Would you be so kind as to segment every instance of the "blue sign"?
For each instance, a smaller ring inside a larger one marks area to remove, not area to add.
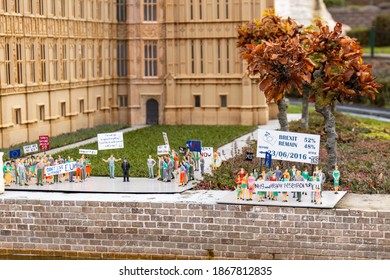
[[[261,151],[260,154],[265,154],[265,159],[264,164],[269,168],[271,168],[272,164],[272,154],[269,152],[265,152]]]
[[[271,168],[272,162],[272,157],[271,153],[267,152],[266,151],[265,160],[265,165],[269,168]]]
[[[186,142],[186,147],[191,150],[189,151],[196,152],[201,152],[202,142],[199,140],[191,140]]]
[[[9,152],[10,156],[10,158],[17,158],[21,156],[21,150],[19,149],[15,150],[12,150]]]

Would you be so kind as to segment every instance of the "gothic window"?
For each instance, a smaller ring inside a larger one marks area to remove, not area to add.
[[[217,40],[217,72],[220,73],[221,73],[221,40]]]
[[[226,7],[225,9],[226,13],[225,17],[226,15],[226,19],[229,19],[229,0],[226,0],[225,8]]]
[[[61,17],[66,17],[66,0],[61,0]]]
[[[64,44],[62,46],[62,80],[67,80],[67,67],[68,63],[67,58],[67,46],[68,45]]]
[[[126,95],[118,95],[118,103],[120,107],[127,107],[128,105],[128,96]]]
[[[127,15],[126,6],[126,0],[117,0],[117,21],[120,22],[126,22]]]
[[[44,0],[37,0],[39,1],[38,5],[39,4],[38,6],[39,10],[39,15],[44,15]]]
[[[195,44],[194,40],[191,40],[191,73],[194,74],[195,74]]]
[[[199,18],[201,21],[203,17],[202,8],[202,0],[199,0]]]
[[[201,106],[201,96],[199,95],[195,95],[194,98],[194,104],[196,108],[200,108]]]
[[[19,108],[15,108],[14,111],[14,124],[17,125],[21,124],[21,109]]]
[[[200,40],[200,73],[204,73],[204,45],[203,40]]]
[[[226,40],[226,73],[230,73],[230,51],[229,40]]]
[[[53,56],[52,60],[53,74],[53,80],[58,81],[58,49],[57,44],[54,44],[53,47]]]
[[[19,13],[21,13],[20,0],[15,0],[15,13],[21,14]]]
[[[117,58],[118,56],[117,65],[117,74],[120,78],[121,77],[127,76],[127,45],[126,41],[118,41],[117,48]]]
[[[145,76],[148,77],[156,77],[157,75],[157,41],[146,41],[144,45],[144,58]]]
[[[36,82],[36,71],[35,66],[36,68],[35,58],[36,60],[35,53],[35,45],[33,44],[31,44],[30,51],[30,81],[34,83]]]
[[[10,45],[11,44],[7,43],[5,45],[5,68],[6,80],[6,84],[11,84],[11,52]]]
[[[23,60],[22,53],[23,53],[22,49],[22,45],[20,41],[18,41],[16,45],[16,64],[17,68],[16,75],[16,82],[19,84],[23,84]]]
[[[157,21],[157,0],[144,0],[144,21]]]
[[[43,105],[39,105],[38,107],[39,117],[39,121],[44,121],[45,119],[45,106]]]
[[[227,96],[225,95],[221,95],[220,98],[220,107],[225,108],[227,107]]]
[[[79,113],[84,113],[85,108],[84,107],[84,99],[80,99],[79,102]]]
[[[85,42],[82,42],[81,45],[80,59],[81,63],[81,78],[84,79],[86,78],[86,55]]]
[[[40,44],[40,64],[41,76],[41,80],[42,82],[46,82],[47,79],[46,74],[46,46],[44,42]]]
[[[60,103],[61,117],[65,117],[66,115],[66,103],[64,102],[62,102]]]
[[[98,50],[97,61],[98,66],[97,71],[97,76],[101,78],[103,73],[103,57],[102,44],[103,43],[99,42]]]

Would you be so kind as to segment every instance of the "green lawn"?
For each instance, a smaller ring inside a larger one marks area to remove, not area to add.
[[[300,105],[295,105],[291,104],[288,106],[287,113],[292,114],[298,114],[302,113],[302,107],[301,103]],[[315,112],[314,106],[310,106],[309,108],[309,112]]]
[[[374,50],[374,54],[390,54],[390,46],[385,46],[381,47],[375,47]],[[366,54],[371,54],[371,50],[370,47],[363,47],[363,53]]]
[[[146,162],[148,155],[152,155],[155,160],[157,160],[157,145],[164,145],[164,141],[162,136],[162,132],[166,132],[168,136],[170,146],[177,151],[179,146],[185,146],[187,140],[201,140],[204,147],[214,147],[214,149],[232,141],[237,138],[256,129],[258,126],[188,126],[180,125],[174,126],[161,125],[157,126],[153,126],[129,132],[124,134],[124,144],[125,148],[121,149],[99,151],[97,156],[91,156],[92,176],[108,176],[109,172],[107,163],[102,162],[102,158],[107,159],[111,153],[117,158],[127,157],[131,165],[130,177],[148,177]],[[80,157],[77,150],[80,148],[98,150],[98,144],[94,143],[77,148],[65,151],[61,153],[63,157],[71,156],[75,159]],[[117,176],[121,176],[120,163],[117,163],[115,172]],[[154,170],[157,171],[157,165]]]

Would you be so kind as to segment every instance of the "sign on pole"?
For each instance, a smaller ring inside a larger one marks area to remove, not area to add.
[[[269,152],[273,159],[314,164],[318,164],[319,160],[320,135],[290,132],[269,130],[258,130],[257,157],[265,158],[265,152]]]
[[[201,152],[202,142],[203,141],[197,140],[190,140],[186,142],[186,147],[190,149],[190,151],[195,152]]]
[[[166,132],[162,132],[163,137],[164,141],[164,144],[169,146],[169,144],[168,137]]]
[[[98,142],[98,149],[100,150],[117,149],[124,148],[123,136],[123,132],[117,132],[113,133],[109,133],[97,134]]]
[[[79,154],[84,154],[93,155],[97,155],[98,153],[98,151],[97,150],[85,149],[79,149]]]
[[[33,145],[29,145],[23,146],[24,155],[25,154],[31,153],[33,152],[37,152],[38,150],[38,145],[36,144],[31,144]]]
[[[161,145],[157,147],[157,155],[165,155],[170,153],[170,149],[169,145]]]
[[[48,150],[50,149],[50,145],[49,136],[47,135],[41,135],[43,136],[39,136],[39,146],[40,150]]]

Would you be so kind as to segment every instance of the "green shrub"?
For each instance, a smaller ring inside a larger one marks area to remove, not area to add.
[[[346,6],[346,4],[345,0],[324,0],[324,2],[327,8],[332,7],[342,7]]]
[[[378,46],[389,46],[390,44],[390,14],[384,14],[377,17],[374,22],[375,31],[376,31],[375,41],[375,45]]]
[[[368,46],[369,44],[369,37],[370,29],[366,27],[356,27],[358,28],[353,28],[349,31],[347,33],[348,36],[352,38],[356,38],[359,42],[361,46]]]

